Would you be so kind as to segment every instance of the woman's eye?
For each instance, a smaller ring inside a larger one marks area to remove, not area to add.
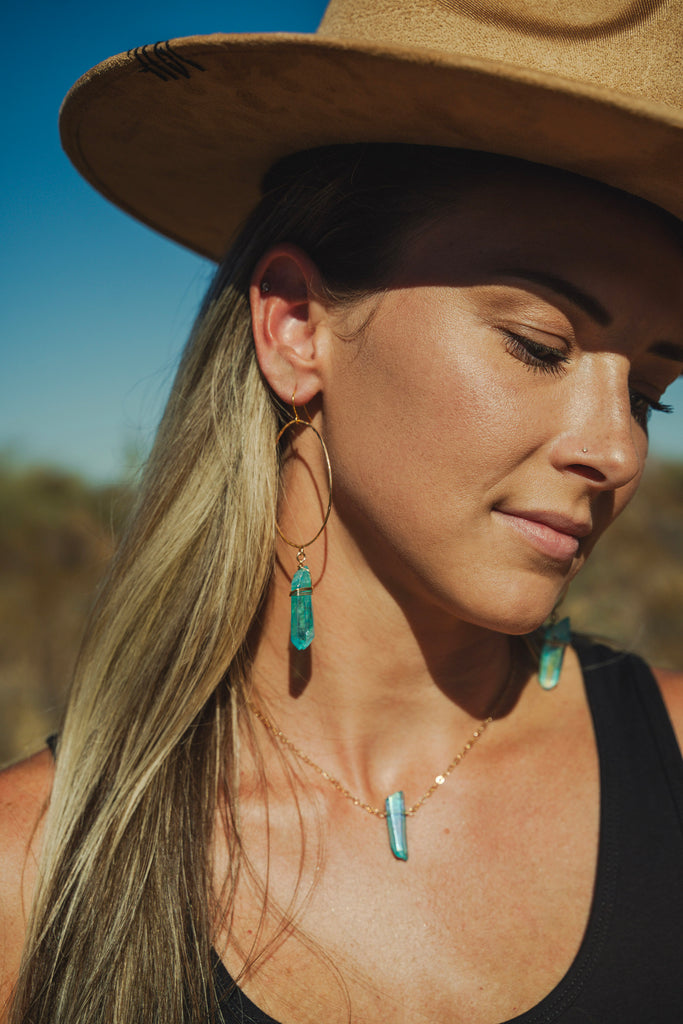
[[[671,413],[674,411],[672,406],[649,398],[641,393],[631,389],[629,393],[630,395],[631,412],[634,419],[638,422],[641,427],[646,428],[652,412],[654,411],[666,413]]]
[[[564,364],[568,361],[568,357],[562,352],[556,348],[541,344],[528,338],[504,329],[503,333],[506,339],[506,350],[513,356],[534,370],[554,374],[561,374],[564,370]]]
[[[545,345],[506,329],[502,329],[506,342],[506,349],[511,355],[536,371],[554,374],[561,374],[566,371],[564,365],[569,361],[567,356],[556,348]],[[631,389],[629,391],[632,416],[640,426],[645,429],[653,411],[671,414],[674,410],[672,406],[647,397],[641,392]]]

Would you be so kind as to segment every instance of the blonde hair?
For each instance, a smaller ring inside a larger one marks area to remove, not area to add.
[[[211,936],[217,910],[212,900],[210,851],[217,809],[221,807],[232,869],[226,887],[228,915],[241,862],[235,775],[237,729],[249,679],[249,637],[272,575],[279,468],[276,439],[280,414],[260,374],[253,348],[247,290],[252,268],[268,246],[285,239],[303,247],[322,271],[327,301],[341,303],[384,287],[395,267],[401,240],[412,227],[455,201],[463,182],[516,161],[424,147],[337,146],[288,159],[267,178],[264,197],[220,268],[186,349],[144,478],[133,517],[96,604],[76,672],[59,747],[58,765],[47,823],[39,887],[10,1020],[14,1024],[127,1024],[136,1021],[183,1024],[212,1018]]]

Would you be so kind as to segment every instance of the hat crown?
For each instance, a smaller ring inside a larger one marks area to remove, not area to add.
[[[500,62],[592,84],[679,108],[683,105],[683,4],[678,0],[490,0],[366,0],[331,0],[318,32],[322,36],[361,43],[455,53],[476,59]]]

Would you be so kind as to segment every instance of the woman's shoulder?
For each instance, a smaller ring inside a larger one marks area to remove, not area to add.
[[[3,1009],[18,969],[35,879],[43,815],[49,799],[54,772],[54,762],[50,751],[46,749],[0,773],[0,1021],[4,1020]]]
[[[679,747],[683,752],[683,672],[653,668],[652,672],[657,682],[679,743]]]

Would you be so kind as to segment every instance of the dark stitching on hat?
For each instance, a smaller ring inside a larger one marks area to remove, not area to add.
[[[169,76],[156,68],[153,62],[149,58],[147,51],[148,47],[146,45],[142,47],[137,47],[132,51],[128,51],[128,56],[133,58],[141,65],[139,69],[141,73],[151,73],[165,81],[169,81]]]
[[[176,80],[181,77],[190,78],[192,68],[202,72],[206,69],[198,63],[174,51],[168,42],[160,42],[149,44],[128,51],[128,56],[137,61],[140,73],[152,73],[163,81]]]
[[[201,65],[180,54],[173,50],[168,41],[162,43],[155,43],[154,48],[155,56],[159,57],[164,63],[168,63],[169,57],[171,66],[179,71],[186,78],[190,78],[190,72],[185,65],[204,72],[205,68]]]

